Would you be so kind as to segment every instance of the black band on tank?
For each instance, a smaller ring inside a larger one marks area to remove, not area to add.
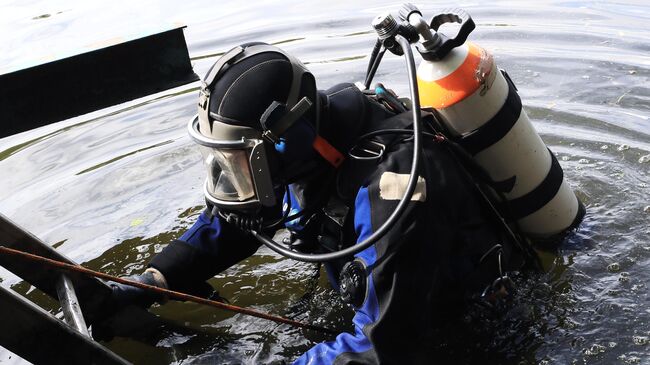
[[[532,214],[540,209],[554,198],[558,192],[563,181],[563,171],[556,158],[553,153],[549,150],[551,161],[551,166],[549,172],[540,185],[530,192],[518,198],[513,199],[508,202],[510,217],[516,220]]]
[[[584,205],[580,200],[581,199],[577,199],[578,205],[578,210],[576,216],[571,224],[567,229],[567,230],[571,230],[575,228],[577,228],[584,218],[586,214],[586,209]]]
[[[513,85],[514,84],[508,83],[508,95],[503,105],[497,114],[492,118],[475,130],[461,137],[458,142],[465,149],[472,155],[474,155],[493,145],[502,139],[513,127],[519,118],[522,110],[522,106],[521,101]]]

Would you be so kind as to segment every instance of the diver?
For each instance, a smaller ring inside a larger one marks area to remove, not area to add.
[[[284,228],[290,233],[279,245],[301,257],[313,254],[316,258],[347,250],[374,235],[390,219],[391,227],[366,248],[356,254],[332,255],[326,266],[332,286],[355,311],[353,333],[343,332],[330,342],[319,343],[296,360],[296,364],[415,364],[431,362],[431,344],[441,323],[459,314],[467,302],[490,293],[507,292],[507,273],[521,268],[530,252],[508,233],[480,193],[463,163],[436,128],[435,114],[422,111],[422,144],[414,182],[410,181],[414,143],[413,120],[410,105],[379,84],[376,92],[363,91],[352,84],[340,84],[324,91],[317,90],[314,75],[299,61],[279,48],[262,43],[248,43],[228,51],[211,67],[203,82],[198,102],[198,114],[188,124],[190,136],[200,149],[207,172],[204,190],[207,206],[190,229],[152,258],[145,272],[131,279],[174,290],[207,296],[211,289],[206,280],[254,254],[264,240]],[[137,288],[112,283],[115,301],[147,307],[162,298]],[[392,216],[404,196],[408,196],[398,217]]]

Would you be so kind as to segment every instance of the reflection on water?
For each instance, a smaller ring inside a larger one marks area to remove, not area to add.
[[[463,4],[478,24],[470,39],[492,51],[499,66],[505,68],[516,83],[532,122],[563,165],[568,181],[587,206],[588,214],[580,230],[569,237],[558,255],[543,253],[546,272],[518,276],[519,294],[509,310],[471,311],[452,328],[445,328],[437,347],[441,362],[537,364],[647,363],[650,357],[648,295],[650,248],[647,238],[650,233],[650,87],[650,14],[646,6],[622,2],[549,1],[526,4],[517,3]],[[197,83],[0,140],[0,210],[74,260],[112,275],[140,273],[151,256],[188,227],[202,209],[203,166],[186,133],[185,125],[195,112]],[[195,70],[201,76],[222,52],[239,43],[256,40],[277,44],[309,65],[322,89],[339,82],[362,80],[374,38],[369,23],[380,12],[398,9],[399,3],[382,1],[365,4],[329,0],[296,4],[275,0],[251,6],[229,0],[218,4],[197,0],[179,4],[169,1],[118,2],[108,6],[90,1],[6,2],[0,15],[2,65],[19,67],[37,59],[59,56],[99,41],[150,30],[164,24],[180,23],[188,25],[185,32]],[[161,332],[135,340],[117,338],[107,344],[110,348],[137,363],[277,363],[294,358],[315,343],[328,337],[194,304],[172,302],[152,310],[170,322]],[[352,312],[343,305],[314,265],[292,262],[261,248],[257,254],[209,281],[230,302],[342,330],[349,329]],[[403,95],[408,89],[401,59],[387,55],[375,78]],[[14,289],[59,315],[55,302],[2,269],[0,285]],[[429,16],[449,5],[440,1],[417,4]],[[16,356],[0,350],[0,362],[17,363]]]

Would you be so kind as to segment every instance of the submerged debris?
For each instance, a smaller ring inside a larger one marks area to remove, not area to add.
[[[616,262],[615,262],[613,263],[612,263],[607,266],[607,270],[612,273],[619,272],[620,270],[620,264]]]
[[[619,356],[618,355],[618,359],[623,361],[624,363],[629,364],[636,364],[640,363],[640,358],[636,356],[627,356],[624,354]]]
[[[598,344],[593,344],[590,348],[586,349],[583,350],[583,353],[588,356],[594,356],[605,352],[606,351],[606,347],[602,345]]]
[[[629,282],[630,279],[629,274],[628,272],[621,272],[619,278],[618,277],[619,282]]]

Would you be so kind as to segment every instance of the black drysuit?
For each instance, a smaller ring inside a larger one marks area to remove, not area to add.
[[[478,195],[471,180],[467,179],[457,160],[443,143],[425,137],[419,178],[416,190],[405,212],[388,233],[375,244],[356,255],[355,259],[367,274],[362,291],[355,299],[354,333],[341,333],[333,341],[318,344],[296,360],[296,364],[407,364],[430,363],[430,350],[437,326],[457,311],[470,294],[479,290],[497,277],[496,253],[482,257],[496,245],[504,245],[502,261],[506,262],[513,252]],[[334,199],[348,208],[341,234],[343,243],[360,242],[373,233],[394,210],[406,188],[413,154],[412,134],[388,134],[376,138],[372,145],[385,151],[380,159],[360,161],[349,158],[338,170],[327,172],[318,178],[299,182],[291,186],[290,195],[293,210],[307,209],[311,212],[320,212],[319,207]],[[171,289],[186,290],[254,253],[260,245],[255,239],[219,218],[203,213],[197,222],[180,239],[167,246],[150,264],[164,274]],[[361,134],[380,129],[409,129],[412,124],[410,112],[393,116],[351,85],[339,85],[322,94],[322,134],[336,147],[343,150]],[[309,214],[301,220],[291,222],[287,225],[301,236],[301,222],[307,221]],[[313,229],[312,235],[322,234],[321,230]],[[325,190],[328,199],[321,199]],[[336,133],[346,133],[337,139]]]

